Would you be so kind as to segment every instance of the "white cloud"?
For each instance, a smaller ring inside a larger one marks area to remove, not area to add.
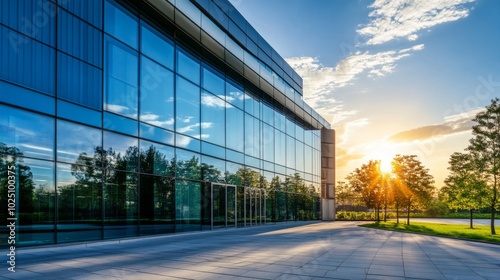
[[[447,136],[471,130],[472,126],[475,124],[472,120],[478,113],[484,111],[484,108],[479,108],[456,114],[445,117],[443,123],[423,126],[403,131],[393,135],[388,138],[389,141],[398,142],[402,142],[423,141]]]
[[[366,44],[371,45],[382,44],[396,39],[403,38],[413,41],[417,39],[419,31],[430,28],[443,23],[455,21],[467,17],[469,14],[470,8],[465,5],[476,1],[477,0],[414,0],[410,1],[392,0],[377,0],[369,7],[375,9],[368,15],[373,19],[368,24],[357,30],[358,34],[370,37]]]
[[[208,107],[221,108],[221,109],[225,107],[226,105],[225,101],[213,95],[204,93],[201,97],[201,103],[206,106]]]
[[[367,72],[370,77],[383,76],[394,71],[397,61],[403,58],[410,56],[410,51],[417,51],[423,49],[425,45],[422,44],[398,51],[390,51],[374,53],[359,51],[352,55],[341,61],[334,67],[330,67],[322,65],[317,58],[309,57],[298,57],[288,58],[287,61],[303,79],[304,89],[304,100],[332,123],[337,123],[347,117],[355,114],[355,111],[351,111],[345,112],[342,103],[334,99],[331,94],[335,89],[349,85],[362,73]]]

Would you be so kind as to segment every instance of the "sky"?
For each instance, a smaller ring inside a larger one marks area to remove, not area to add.
[[[434,177],[436,187],[441,188],[448,173],[448,159],[453,152],[463,152],[472,137],[473,117],[487,106],[494,97],[500,97],[500,4],[498,0],[352,0],[348,1],[304,0],[229,0],[269,43],[303,78],[304,100],[329,121],[336,132],[336,177],[339,182],[355,169],[370,160],[390,161],[397,154],[416,155]]]

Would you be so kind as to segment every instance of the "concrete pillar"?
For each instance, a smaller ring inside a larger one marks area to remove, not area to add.
[[[322,220],[329,221],[335,221],[335,149],[335,131],[332,129],[327,129],[323,128],[321,131],[321,198],[322,216]]]

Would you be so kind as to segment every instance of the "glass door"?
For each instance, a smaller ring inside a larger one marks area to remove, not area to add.
[[[217,184],[212,184],[211,187],[212,200],[211,198],[212,227],[213,229],[217,228],[221,228],[236,227],[237,219],[237,199],[236,186],[231,185]]]

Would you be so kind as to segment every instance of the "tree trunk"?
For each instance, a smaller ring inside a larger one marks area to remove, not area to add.
[[[399,224],[399,206],[397,202],[396,204],[396,210],[397,224]]]
[[[473,210],[471,207],[470,212],[470,228],[473,229]]]
[[[410,215],[411,203],[411,199],[408,200],[407,215],[407,225],[410,225]]]
[[[496,206],[497,198],[497,177],[498,176],[494,175],[493,198],[491,208],[491,234],[494,235],[496,234],[495,227],[495,223],[494,225],[495,219]]]
[[[387,202],[384,206],[384,222],[387,222]]]

